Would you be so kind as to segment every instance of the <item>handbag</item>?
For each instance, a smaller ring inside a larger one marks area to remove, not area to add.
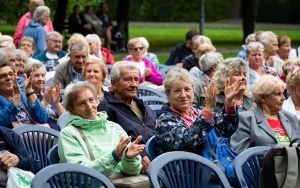
[[[7,183],[6,188],[30,188],[31,186],[31,182],[34,176],[34,175],[32,172],[23,170],[15,167],[10,167],[9,169],[8,167],[7,173],[8,179]]]
[[[270,149],[264,156],[262,161],[262,165],[260,179],[260,188],[294,188],[299,187],[300,183],[300,160],[299,162],[300,156],[300,143],[296,146],[292,145],[299,140],[299,138],[290,142],[289,146],[278,145]]]

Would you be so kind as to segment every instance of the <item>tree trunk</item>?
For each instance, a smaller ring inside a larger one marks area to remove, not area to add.
[[[256,13],[258,0],[242,0],[241,8],[243,23],[243,31],[244,35],[243,40],[244,41],[246,37],[250,34],[254,32],[255,22]]]
[[[57,0],[57,4],[56,11],[53,21],[54,30],[60,32],[58,33],[62,33],[64,28],[64,23],[67,10],[68,0]]]
[[[230,12],[230,19],[235,20],[241,19],[240,18],[240,12],[241,4],[241,0],[232,0]]]
[[[128,40],[129,36],[129,32],[128,28],[129,20],[130,2],[130,0],[118,0],[117,7],[117,25],[119,29],[124,31],[123,39],[123,43],[122,45],[123,47],[127,45]]]

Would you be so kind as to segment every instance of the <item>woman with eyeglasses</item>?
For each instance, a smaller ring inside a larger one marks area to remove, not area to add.
[[[42,124],[47,122],[47,117],[48,117],[46,109],[42,105],[40,101],[37,97],[32,87],[32,77],[30,76],[26,79],[24,84],[25,92],[21,91],[17,82],[17,78],[15,72],[12,68],[9,63],[3,62],[0,65],[0,126],[7,127],[11,128],[19,126],[23,124],[30,124],[37,123]]]
[[[282,106],[285,99],[283,94],[285,87],[285,83],[278,78],[271,75],[264,75],[255,82],[252,88],[252,92],[254,101],[258,106],[253,110],[246,111],[239,114],[239,123],[238,127],[236,131],[232,136],[230,140],[231,147],[237,152],[239,153],[251,147],[260,146],[273,146],[279,143],[288,143],[294,139],[300,137],[300,130],[298,121],[296,116],[284,110],[282,110]]]
[[[127,61],[131,61],[136,63],[139,69],[140,73],[139,81],[142,83],[145,81],[150,82],[150,83],[158,86],[162,85],[163,79],[161,75],[151,61],[143,57],[145,48],[142,43],[140,39],[137,37],[129,40],[127,46],[129,52],[131,56],[131,57],[124,58],[123,60]]]
[[[300,123],[300,68],[297,66],[293,66],[293,69],[289,72],[287,76],[286,81],[287,88],[290,94],[289,98],[283,102],[283,109],[295,115]]]
[[[20,49],[17,49],[15,52],[16,59],[15,66],[17,70],[17,75],[23,77],[24,79],[24,69],[26,65],[28,60],[28,56],[26,52]]]

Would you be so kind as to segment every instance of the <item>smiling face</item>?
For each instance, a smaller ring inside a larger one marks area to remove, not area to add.
[[[10,66],[4,66],[0,68],[0,93],[4,93],[10,91],[14,90],[13,89],[13,83],[15,78],[16,80],[16,76],[13,70]]]
[[[43,90],[45,85],[46,79],[46,70],[42,67],[38,67],[40,68],[35,68],[31,74],[32,80],[32,87],[34,91],[39,92]]]
[[[15,59],[17,60],[16,61],[15,66],[17,70],[18,75],[19,74],[22,74],[24,70],[25,64],[26,66],[26,62],[27,60],[25,58],[19,57]]]
[[[285,99],[284,95],[283,94],[284,89],[278,88],[276,89],[275,89],[273,93],[267,96],[264,96],[262,101],[264,105],[266,105],[269,110],[272,113],[270,114],[275,114],[279,112],[282,108],[283,103]]]
[[[83,69],[88,56],[87,52],[84,48],[83,50],[73,50],[70,55],[70,61],[72,64],[74,68],[77,72],[81,72]]]
[[[132,46],[127,49],[129,49],[129,53],[132,55],[132,59],[135,61],[141,61],[142,58],[144,53],[145,48],[141,42],[138,42]]]
[[[173,84],[168,94],[168,98],[171,106],[177,110],[184,113],[187,113],[189,110],[194,98],[194,90],[192,84],[187,81],[177,81],[177,82]]]
[[[131,104],[132,100],[136,97],[139,87],[139,74],[138,70],[133,69],[129,69],[121,68],[120,71],[120,79],[114,82],[112,82],[112,88],[114,89],[116,98],[117,98],[125,102],[126,103]]]
[[[73,110],[70,111],[71,114],[79,116],[85,119],[94,120],[97,118],[97,106],[98,104],[90,89],[85,88],[85,89],[78,93],[74,102]]]
[[[99,83],[102,83],[104,79],[103,77],[102,68],[100,64],[98,63],[88,63],[85,68],[84,77],[86,80],[87,81],[91,83],[96,86],[97,85],[99,85]]]

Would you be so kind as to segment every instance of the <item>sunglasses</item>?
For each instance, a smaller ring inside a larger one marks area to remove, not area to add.
[[[141,51],[145,48],[143,46],[141,47],[132,48],[130,49],[136,52],[139,50]]]
[[[9,76],[12,77],[16,74],[13,72],[10,72],[6,73],[0,74],[0,79],[6,79],[8,75]]]

